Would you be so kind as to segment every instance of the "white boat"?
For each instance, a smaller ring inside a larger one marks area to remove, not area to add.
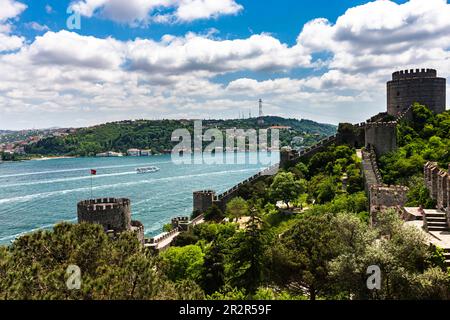
[[[161,169],[155,166],[150,166],[152,167],[147,167],[137,168],[136,171],[138,174],[151,173],[157,172]]]

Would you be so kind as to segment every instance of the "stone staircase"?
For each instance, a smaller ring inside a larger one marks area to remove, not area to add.
[[[450,248],[446,248],[442,250],[444,250],[445,263],[448,269],[449,267],[450,269]]]
[[[441,232],[450,231],[449,225],[448,225],[445,212],[437,211],[429,212],[425,213],[424,218],[424,225],[425,229],[429,232],[432,231]]]

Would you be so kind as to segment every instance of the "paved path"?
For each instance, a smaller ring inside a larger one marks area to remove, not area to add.
[[[163,250],[170,246],[173,241],[180,235],[181,231],[174,232],[173,230],[173,233],[169,236],[168,237],[166,232],[164,233],[155,237],[156,241],[158,241],[152,244],[148,244],[147,246],[152,247],[158,251]],[[205,222],[204,216],[202,215],[200,216],[199,216],[195,219],[191,221],[193,227],[194,226],[201,224]],[[161,239],[161,238],[165,236],[167,236],[165,239]]]
[[[204,218],[201,218],[201,219],[193,221],[192,223],[194,227],[195,226],[201,224],[205,222]]]
[[[169,246],[172,242],[180,233],[181,232],[177,232],[175,233],[169,237],[157,243],[156,248],[158,250],[162,250]]]

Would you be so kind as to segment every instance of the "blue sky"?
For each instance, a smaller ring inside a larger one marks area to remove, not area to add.
[[[0,7],[5,8],[0,15],[0,66],[5,72],[0,77],[0,129],[60,126],[83,126],[123,119],[148,118],[233,118],[242,113],[257,112],[257,99],[264,98],[265,113],[332,123],[361,121],[385,108],[385,83],[396,69],[433,67],[439,69],[440,76],[449,77],[450,6],[446,0],[376,1],[336,0],[266,0],[262,1],[248,0],[76,0],[72,1],[50,0],[30,1],[0,0]],[[67,30],[68,7],[81,15],[81,30]]]
[[[140,37],[157,39],[166,34],[184,35],[188,32],[195,32],[200,33],[211,28],[215,28],[220,31],[220,36],[224,38],[240,38],[247,37],[254,33],[268,32],[274,34],[281,42],[293,45],[303,25],[310,20],[321,17],[334,21],[349,8],[369,2],[362,0],[290,0],[285,1],[275,0],[264,0],[260,1],[250,0],[238,1],[244,8],[238,15],[225,16],[215,19],[206,19],[198,21],[170,25],[164,24],[156,24],[146,27],[133,28],[126,24],[119,24],[107,19],[97,18],[82,20],[82,29],[76,32],[85,35],[94,35],[98,37],[105,37],[112,36],[118,39],[125,40]],[[66,29],[67,9],[72,1],[62,0],[34,0],[29,1],[21,1],[29,7],[21,16],[22,23],[35,21],[48,26],[55,31]],[[17,26],[19,33],[31,38],[41,33],[30,29],[21,24]],[[46,6],[51,6],[54,12],[49,15],[46,11]],[[401,4],[407,1],[394,1]]]

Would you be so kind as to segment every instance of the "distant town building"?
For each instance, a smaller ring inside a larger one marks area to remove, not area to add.
[[[290,130],[293,129],[289,126],[286,126],[276,125],[277,126],[272,126],[268,128],[271,129],[286,130]]]
[[[18,147],[16,148],[12,151],[16,154],[22,155],[26,154],[24,147]]]
[[[134,149],[129,149],[127,152],[128,156],[133,156],[137,157],[141,156],[141,150],[137,149],[136,149],[132,148]]]
[[[145,156],[150,156],[152,155],[152,151],[151,149],[147,149],[141,150],[136,148],[132,148],[128,150],[127,151],[127,155],[130,156],[134,157]]]
[[[150,149],[146,149],[148,150],[142,150],[140,151],[140,155],[144,157],[147,156],[151,156],[152,154],[152,150]]]
[[[121,153],[114,152],[110,151],[107,151],[109,152],[100,153],[95,156],[100,157],[121,157],[124,155]]]
[[[304,137],[298,136],[297,136],[293,138],[292,141],[293,144],[302,144],[304,141]]]

